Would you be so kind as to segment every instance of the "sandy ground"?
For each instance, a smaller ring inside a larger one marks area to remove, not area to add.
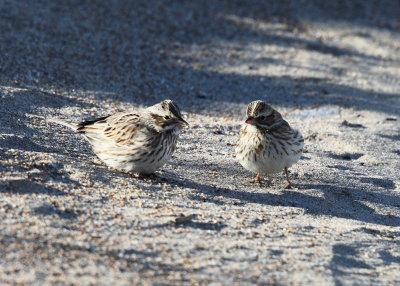
[[[0,1],[0,284],[156,285],[250,285],[391,285],[400,284],[400,98],[400,4],[396,1],[322,1],[113,1]],[[107,168],[94,156],[87,141],[65,128],[48,122],[42,117],[54,117],[73,122],[150,105],[167,98],[177,101],[191,127],[183,132],[173,159],[158,172],[159,179],[143,181]],[[290,170],[294,189],[283,190],[284,173],[269,177],[271,184],[255,185],[245,182],[254,175],[244,170],[234,159],[233,152],[239,128],[243,122],[246,104],[255,99],[264,99],[278,109],[306,138],[305,151],[301,161]],[[191,219],[175,222],[178,217],[191,215]]]

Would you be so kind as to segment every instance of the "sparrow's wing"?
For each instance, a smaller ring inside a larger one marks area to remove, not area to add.
[[[78,126],[77,132],[85,135],[89,140],[96,141],[108,141],[115,144],[122,145],[131,145],[135,141],[140,140],[142,134],[141,129],[140,115],[136,113],[118,113],[113,115],[99,118],[89,121],[82,122]]]

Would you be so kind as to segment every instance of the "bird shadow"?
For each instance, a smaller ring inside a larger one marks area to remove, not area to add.
[[[329,268],[330,268],[333,274],[334,283],[338,286],[343,285],[342,281],[343,277],[345,277],[350,274],[346,271],[350,271],[352,272],[358,269],[366,269],[370,270],[374,268],[367,263],[362,260],[358,258],[360,252],[358,248],[355,244],[348,244],[338,243],[333,245],[332,250],[333,256],[329,264]]]
[[[332,257],[328,267],[332,270],[335,285],[344,285],[343,281],[346,281],[347,276],[352,275],[360,270],[367,269],[375,269],[375,264],[370,263],[366,263],[363,254],[367,252],[373,257],[375,262],[381,260],[384,265],[392,265],[390,264],[400,265],[400,257],[393,255],[390,249],[392,249],[391,244],[387,244],[388,250],[384,249],[377,251],[370,249],[376,246],[372,241],[379,239],[381,241],[391,243],[398,236],[400,232],[386,229],[384,230],[380,230],[373,226],[366,227],[362,227],[357,229],[351,230],[352,233],[360,233],[369,235],[371,239],[356,241],[347,244],[343,243],[337,243],[332,246]],[[373,276],[375,272],[363,272],[362,276]],[[380,244],[381,246],[386,244]]]
[[[46,185],[46,182],[56,180],[68,184],[72,188],[80,186],[80,183],[70,178],[67,173],[64,172],[62,164],[53,164],[46,162],[36,162],[25,166],[18,166],[13,163],[9,166],[2,166],[0,170],[4,169],[11,168],[15,171],[19,169],[25,175],[18,177],[7,178],[0,182],[0,192],[14,194],[24,194],[28,195],[37,194],[46,194],[52,196],[61,196],[68,195],[69,193],[51,186]]]
[[[148,225],[150,226],[141,227],[141,230],[145,230],[157,228],[187,228],[203,230],[217,231],[217,232],[228,226],[226,224],[218,222],[203,222],[199,221],[195,220],[197,221],[191,221],[181,224],[175,224],[173,221],[165,223]]]
[[[67,195],[67,193],[63,191],[56,189],[52,187],[46,186],[36,182],[34,182],[28,179],[12,179],[3,181],[0,185],[0,192],[5,193],[25,195],[26,194],[30,195],[35,194],[47,194],[53,196],[60,196]]]
[[[63,152],[57,148],[53,146],[45,146],[42,144],[36,143],[34,139],[30,136],[24,135],[7,134],[6,136],[5,134],[0,137],[0,148],[7,149],[15,149],[25,151],[35,152],[58,153],[62,154]],[[24,127],[25,131],[29,134],[30,133],[39,133],[32,129],[29,133],[28,127]]]
[[[383,260],[385,265],[389,265],[393,264],[400,265],[400,258],[399,256],[395,256],[391,253],[383,250],[384,251],[380,251],[379,254],[380,258]]]
[[[21,243],[25,245],[34,245],[35,253],[30,253],[30,247],[27,253],[38,256],[38,252],[42,255],[54,256],[55,255],[68,255],[68,253],[73,253],[78,257],[85,257],[89,254],[100,261],[113,261],[119,263],[119,271],[124,272],[132,271],[141,273],[152,272],[152,278],[163,280],[171,273],[189,273],[194,270],[179,263],[167,263],[159,260],[160,253],[150,249],[142,250],[130,247],[126,248],[118,248],[114,250],[105,250],[92,244],[87,245],[73,241],[69,242],[62,242],[56,241],[43,237],[32,238],[24,236],[5,234],[0,237],[0,243],[8,245],[11,243]]]
[[[81,214],[81,211],[73,209],[68,208],[62,209],[56,205],[52,204],[45,203],[45,204],[33,209],[33,213],[37,215],[46,216],[57,215],[59,218],[64,219],[68,219],[70,220],[78,218]]]
[[[285,206],[303,208],[307,213],[315,215],[325,215],[371,223],[392,226],[400,226],[400,217],[390,214],[379,214],[372,208],[360,202],[360,198],[365,201],[372,203],[378,203],[396,207],[400,206],[400,202],[398,197],[392,195],[376,194],[366,191],[332,184],[313,184],[307,183],[294,184],[298,190],[283,190],[278,194],[272,193],[268,193],[268,189],[264,189],[265,192],[253,192],[240,190],[240,187],[227,188],[202,184],[188,179],[181,179],[172,175],[167,182],[172,185],[193,189],[195,191],[189,195],[190,199],[194,200],[211,202],[220,205],[232,203],[230,200],[234,199],[246,203],[251,203],[275,206]],[[317,190],[322,193],[322,196],[316,196],[300,192],[305,189]]]

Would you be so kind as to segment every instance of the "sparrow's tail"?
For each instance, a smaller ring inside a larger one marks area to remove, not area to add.
[[[77,131],[77,130],[79,126],[74,124],[71,124],[67,122],[57,119],[53,118],[47,118],[46,120],[50,122],[51,122],[65,126],[75,131]]]

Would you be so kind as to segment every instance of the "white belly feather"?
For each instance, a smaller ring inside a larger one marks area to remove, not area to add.
[[[301,156],[303,146],[303,142],[300,142],[297,137],[301,135],[294,131],[292,140],[285,141],[276,139],[270,134],[262,134],[255,126],[247,125],[242,128],[238,144],[236,148],[236,157],[239,163],[246,169],[252,172],[268,174],[277,173],[283,170],[285,167],[288,168],[298,161]]]

